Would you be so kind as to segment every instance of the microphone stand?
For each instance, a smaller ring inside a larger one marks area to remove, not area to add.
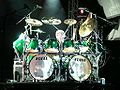
[[[30,16],[35,10],[39,8],[38,6],[36,7],[30,12],[25,16],[16,23],[16,25],[23,21],[25,18]]]

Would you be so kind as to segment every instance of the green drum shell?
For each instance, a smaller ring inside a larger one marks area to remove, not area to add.
[[[72,40],[68,39],[66,40],[65,40],[63,44],[64,48],[70,47],[74,47],[74,44]]]
[[[74,45],[73,40],[69,39],[66,39],[63,44],[63,52],[66,53],[71,53],[75,52],[75,48]]]
[[[36,39],[31,39],[31,40],[28,46],[27,45],[27,50],[33,49],[34,50],[38,48],[38,40]]]
[[[22,54],[25,46],[25,41],[22,39],[17,39],[17,40],[13,42],[13,47],[18,55],[19,55],[19,58]]]
[[[44,48],[45,52],[54,53],[54,52],[58,52],[58,49],[59,45],[56,39],[48,39],[46,40],[45,40],[44,44]]]

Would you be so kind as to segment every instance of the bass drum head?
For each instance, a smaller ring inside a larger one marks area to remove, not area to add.
[[[69,68],[69,73],[70,75],[74,80],[82,82],[83,81],[87,79],[88,79],[88,78],[90,75],[92,70],[91,69],[91,64],[88,59],[80,55],[77,55],[75,56],[70,60],[68,68]]]
[[[44,54],[39,54],[41,55],[36,55],[31,61],[29,65],[29,70],[31,74],[33,77],[34,78],[38,80],[45,80],[49,78],[53,73],[54,69],[54,67],[52,59],[48,56]]]

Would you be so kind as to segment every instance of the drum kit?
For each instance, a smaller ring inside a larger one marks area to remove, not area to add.
[[[23,77],[23,81],[25,81],[27,76],[31,76],[34,81],[62,81],[72,80],[80,82],[87,80],[90,76],[92,72],[92,62],[95,60],[91,60],[91,57],[96,56],[92,54],[92,55],[89,56],[89,54],[91,54],[93,44],[96,45],[95,39],[94,30],[96,26],[96,20],[89,15],[88,15],[87,19],[80,25],[79,32],[79,40],[68,39],[66,38],[66,34],[71,26],[75,25],[77,22],[77,20],[73,19],[68,19],[64,20],[64,24],[68,25],[68,28],[64,31],[57,28],[56,25],[58,25],[62,23],[63,22],[59,19],[53,18],[49,18],[43,17],[40,21],[36,19],[28,18],[25,19],[26,24],[25,28],[25,32],[21,33],[21,34],[18,39],[13,42],[13,47],[18,58],[20,62],[23,61],[25,62],[23,66],[24,70],[21,72],[23,73],[27,71],[27,74],[24,74]],[[38,28],[33,30],[32,27],[35,26],[41,26],[44,24],[51,25],[55,27],[57,30],[55,33],[56,38],[50,38],[43,41],[40,39],[39,38],[39,34],[43,33],[47,33],[42,30]],[[35,35],[34,37],[31,37],[34,31]],[[76,35],[76,34],[77,33],[73,34]]]

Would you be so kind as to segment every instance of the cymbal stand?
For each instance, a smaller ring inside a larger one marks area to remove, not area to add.
[[[69,24],[65,32],[65,35],[67,33],[71,25],[72,24]]]
[[[26,41],[28,36],[28,32],[25,26],[25,30],[24,35],[25,33],[24,40],[25,38],[24,43],[24,44],[22,56],[23,61],[22,66],[22,81],[25,81],[27,79],[27,75],[29,74],[26,75],[25,72],[26,70],[27,72],[28,73],[27,68],[26,61],[26,57],[27,59],[28,53],[25,51],[27,51],[26,48],[27,50],[27,45]]]
[[[57,30],[59,30],[56,26],[52,24],[53,27]]]
[[[42,53],[43,52],[43,48],[42,41],[43,40],[39,39],[39,33],[37,32],[36,34],[38,42],[38,47],[39,53]]]
[[[100,39],[101,40],[97,33],[98,28],[97,27],[96,25],[95,31],[93,30],[95,37],[95,42],[96,40],[95,47],[95,51],[94,55],[92,54],[95,59],[94,59],[92,63],[93,63],[93,74],[95,78],[95,81],[98,81],[99,79],[99,59],[101,55],[101,54],[98,50],[98,39]],[[96,19],[97,20],[97,17],[94,13],[94,15]],[[96,20],[97,25],[98,23]]]
[[[64,75],[65,73],[65,79],[62,73],[62,68],[63,70],[62,66],[63,68],[63,61],[62,63],[63,57],[63,43],[64,41],[63,42],[59,42],[59,54],[60,58],[59,71],[59,75],[58,73],[59,77],[59,80],[62,81],[66,81],[67,79],[67,72],[66,69]],[[68,31],[71,25],[70,23],[62,36],[63,37],[63,41],[66,37],[66,34]]]
[[[60,60],[59,64],[58,68],[59,66],[58,77],[58,81],[64,81],[64,79],[62,73],[62,63],[63,51],[62,53],[63,47],[63,43],[59,43],[59,54]]]
[[[63,46],[64,38],[65,38],[63,33],[61,37],[63,38],[63,40],[61,41],[58,40],[59,46],[58,51],[59,49],[59,53],[60,61],[58,67],[59,71],[58,72],[57,81],[64,81],[64,78],[62,72],[63,67],[62,69],[63,64],[62,59],[63,61]]]

